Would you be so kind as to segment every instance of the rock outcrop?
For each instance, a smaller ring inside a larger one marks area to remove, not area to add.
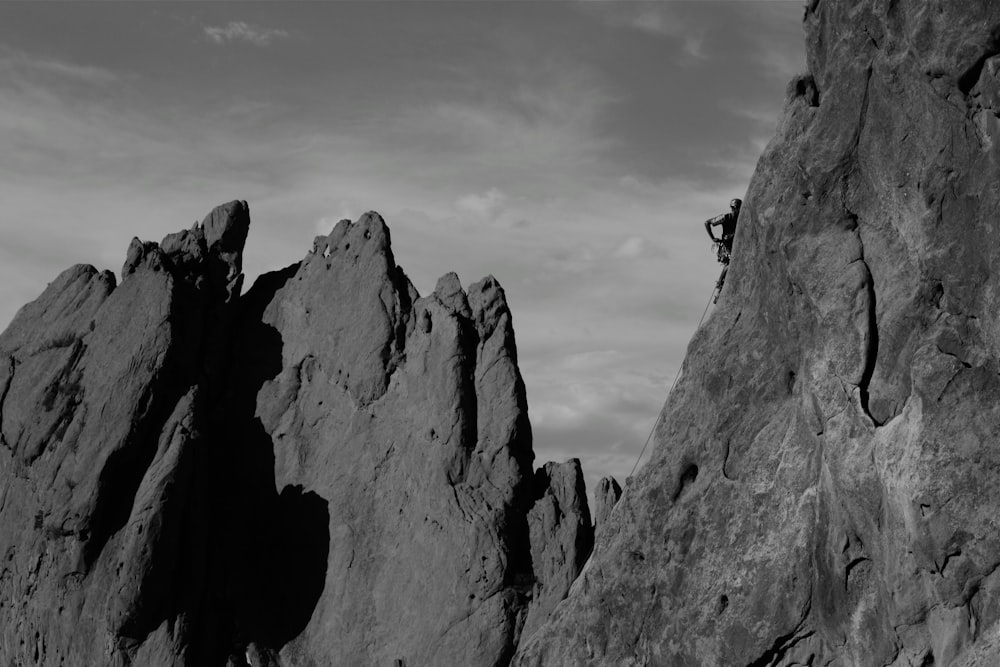
[[[443,277],[432,295],[421,298],[392,258],[388,229],[377,213],[341,223],[298,264],[264,276],[242,297],[242,251],[251,221],[244,201],[216,208],[201,224],[155,243],[132,240],[118,286],[112,274],[81,265],[68,270],[19,313],[0,340],[0,663],[49,665],[507,665],[524,633],[540,625],[566,593],[589,553],[593,535],[578,461],[532,470],[531,429],[504,290],[490,277],[464,290],[453,273]]]
[[[618,482],[612,477],[605,477],[599,480],[597,487],[594,493],[595,499],[595,528],[605,525],[610,516],[612,511],[622,495],[622,489]]]
[[[731,270],[718,309],[690,343],[681,381],[665,406],[651,460],[631,481],[610,522],[600,528],[591,561],[553,617],[521,646],[516,665],[1000,665],[1000,529],[997,522],[1000,477],[1000,249],[997,213],[1000,208],[1000,4],[985,2],[898,2],[891,0],[811,0],[806,10],[809,73],[793,80],[779,132],[760,159],[741,213]]]

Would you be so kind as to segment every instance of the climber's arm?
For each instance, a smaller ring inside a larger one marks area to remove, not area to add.
[[[722,224],[724,218],[724,214],[708,220],[704,223],[706,231],[710,237],[714,242],[718,242],[720,240],[714,234],[711,228],[713,226],[717,226]]]

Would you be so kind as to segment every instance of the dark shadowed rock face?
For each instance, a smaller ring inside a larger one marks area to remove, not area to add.
[[[592,532],[578,460],[532,471],[531,433],[509,311],[502,288],[490,277],[464,290],[453,273],[442,278],[433,294],[421,299],[392,257],[388,229],[376,213],[338,224],[300,263],[263,277],[240,298],[242,249],[250,226],[246,202],[233,202],[215,209],[204,221],[157,244],[132,240],[118,287],[112,274],[79,265],[65,272],[17,315],[0,340],[0,663],[58,665],[507,665],[525,629],[539,626],[568,590],[591,550]]]
[[[1000,5],[992,2],[811,1],[806,11],[810,75],[793,80],[784,119],[759,164],[743,206],[731,272],[718,309],[690,343],[684,373],[662,416],[654,457],[632,481],[609,523],[598,531],[594,556],[555,616],[520,648],[517,665],[1000,665],[997,622],[1000,617],[1000,532],[997,521],[1000,480],[1000,226],[1000,96]]]
[[[211,388],[203,379],[219,354],[239,279],[223,267],[237,259],[205,240],[202,226],[195,226],[185,244],[131,244],[120,287],[110,273],[79,265],[61,274],[37,300],[21,309],[0,339],[0,478],[0,544],[4,550],[0,576],[0,661],[21,664],[126,664],[132,656],[141,665],[176,652],[168,625],[175,629],[205,621],[205,563],[190,552],[192,544],[204,544],[205,518],[196,501],[204,496],[203,453],[204,404]],[[244,203],[234,202],[216,210],[233,212],[219,231],[245,236],[249,222]]]

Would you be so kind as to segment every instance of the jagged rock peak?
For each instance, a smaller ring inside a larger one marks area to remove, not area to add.
[[[595,493],[595,528],[599,529],[604,526],[612,511],[622,495],[622,491],[621,487],[615,478],[609,476],[599,480]]]
[[[500,328],[507,332],[510,328],[511,315],[504,290],[493,276],[489,275],[469,287],[468,298],[480,336],[486,338],[493,335],[494,331]],[[514,363],[516,363],[516,352],[512,351]]]
[[[114,664],[195,666],[313,664],[502,665],[508,663],[523,635],[541,624],[566,593],[590,550],[592,531],[579,462],[545,465],[533,476],[531,431],[509,309],[502,288],[491,276],[464,291],[455,274],[445,274],[434,293],[422,299],[393,259],[388,228],[377,212],[339,223],[300,262],[262,277],[242,296],[241,253],[249,230],[248,206],[237,201],[216,208],[202,223],[153,243],[132,241],[119,287],[110,273],[79,265],[61,274],[0,336],[0,550],[0,664]]]
[[[123,280],[142,267],[155,271],[166,271],[176,277],[201,287],[206,281],[220,288],[224,288],[227,298],[237,295],[242,284],[242,254],[249,230],[250,221],[248,204],[244,201],[235,200],[214,208],[200,224],[196,223],[191,229],[169,234],[158,244],[133,238],[128,249],[122,271]]]
[[[362,215],[355,223],[348,219],[343,219],[337,223],[329,235],[315,237],[312,254],[317,254],[328,258],[331,254],[340,252],[345,256],[357,257],[362,249],[369,253],[387,253],[391,259],[391,243],[389,229],[381,215],[374,211],[370,211]],[[353,254],[351,253],[352,243],[354,248]]]
[[[205,240],[209,250],[215,250],[221,253],[241,253],[243,249],[248,236],[250,221],[248,205],[246,201],[235,200],[215,207],[203,220],[200,227],[204,230]]]
[[[458,275],[452,271],[439,278],[432,295],[452,312],[467,318],[472,318],[472,313],[467,295],[461,284]]]

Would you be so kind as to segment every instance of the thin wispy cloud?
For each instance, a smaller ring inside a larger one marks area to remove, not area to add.
[[[612,253],[614,257],[625,259],[633,259],[642,255],[646,250],[647,242],[641,237],[637,236],[633,236],[628,238]]]
[[[587,1],[578,5],[585,11],[595,12],[610,26],[636,31],[677,44],[685,55],[692,60],[701,60],[707,57],[705,49],[706,29],[690,21],[668,3],[646,2],[601,2]]]
[[[118,80],[119,76],[110,70],[90,65],[82,65],[51,60],[37,60],[29,62],[29,66],[41,71],[46,72],[92,84],[102,85],[112,83]]]
[[[455,208],[462,212],[468,213],[480,218],[487,219],[492,219],[503,205],[507,198],[503,192],[495,187],[481,193],[471,193],[460,198],[456,201]]]
[[[268,28],[252,25],[243,21],[232,21],[224,26],[203,26],[204,33],[211,42],[221,45],[233,42],[246,42],[259,47],[266,47],[276,40],[289,37],[289,33],[281,29]]]
[[[21,52],[8,51],[0,54],[0,69],[15,73],[22,78],[32,79],[42,77],[51,77],[85,84],[101,86],[114,83],[120,80],[120,75],[108,69],[90,64],[75,63],[46,57],[34,56]]]
[[[680,41],[684,52],[693,59],[701,59],[706,57],[704,49],[705,34],[704,30],[696,28],[679,20],[675,14],[669,12],[669,8],[661,5],[642,3],[637,3],[629,8],[629,13],[623,17],[623,23],[631,28],[654,35]]]

